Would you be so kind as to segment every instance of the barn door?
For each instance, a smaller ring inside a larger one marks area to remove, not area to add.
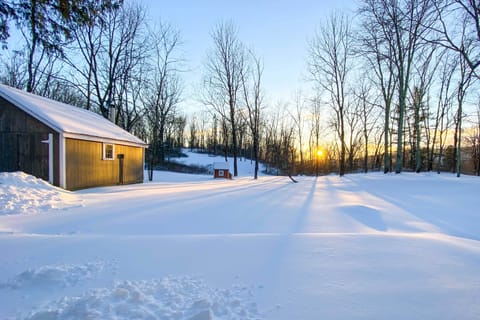
[[[11,171],[22,171],[26,173],[31,174],[46,181],[49,181],[49,149],[47,145],[41,142],[45,136],[44,134],[36,133],[25,133],[21,134],[16,134],[15,139],[15,153],[11,155],[13,156],[12,163],[14,166]]]
[[[119,184],[124,184],[124,154],[118,154],[117,157],[119,160]]]

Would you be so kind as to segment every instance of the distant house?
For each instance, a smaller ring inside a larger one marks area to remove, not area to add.
[[[146,143],[101,116],[89,111],[32,94],[0,84],[0,171],[23,171],[50,182],[54,185],[70,190],[100,186],[143,182],[143,168]]]
[[[214,178],[218,178],[231,179],[231,174],[229,171],[229,166],[228,162],[216,162],[213,164],[214,174]]]

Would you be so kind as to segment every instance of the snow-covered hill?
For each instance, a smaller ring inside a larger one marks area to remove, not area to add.
[[[316,177],[300,177],[297,185],[284,177],[261,176],[256,182],[248,173],[233,180],[215,180],[206,175],[185,175],[166,172],[155,172],[155,181],[134,185],[97,188],[73,192],[63,191],[22,173],[0,173],[0,319],[384,319],[480,319],[480,217],[478,213],[480,178],[463,176],[459,179],[449,174],[377,174]],[[200,162],[191,155],[190,162]]]

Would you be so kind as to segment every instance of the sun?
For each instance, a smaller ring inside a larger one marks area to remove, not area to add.
[[[323,151],[319,149],[318,151],[317,149],[317,155],[318,157],[322,157],[323,155]]]

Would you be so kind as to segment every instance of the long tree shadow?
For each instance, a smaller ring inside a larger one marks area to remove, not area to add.
[[[297,218],[291,229],[291,233],[298,233],[302,232],[306,223],[308,217],[311,212],[310,213],[310,208],[312,204],[317,187],[318,180],[317,176],[313,181],[311,186],[306,196],[302,206],[299,209]]]
[[[351,206],[344,206],[340,208],[341,211],[362,224],[369,228],[384,232],[388,230],[387,225],[384,221],[380,212],[376,209],[361,205],[353,205]]]
[[[292,220],[292,223],[289,229],[286,233],[271,235],[275,239],[271,249],[269,257],[265,260],[265,264],[261,266],[262,274],[268,275],[269,282],[274,284],[288,275],[283,274],[283,273],[288,262],[288,258],[294,248],[294,241],[303,230],[311,212],[310,208],[314,199],[317,186],[318,178],[311,180],[303,180],[298,184],[294,184],[298,188],[302,188],[304,184],[311,182],[311,185],[304,194],[302,205],[296,210],[296,219]]]
[[[449,194],[450,187],[441,183],[441,180],[424,184],[414,183],[423,177],[416,177],[406,180],[397,181],[405,183],[406,186],[398,185],[394,188],[389,188],[394,184],[391,182],[387,182],[384,187],[375,186],[371,188],[367,185],[360,185],[354,178],[346,177],[349,182],[348,189],[353,192],[359,191],[363,191],[373,196],[399,208],[423,222],[432,225],[448,235],[475,240],[480,240],[480,235],[475,231],[476,221],[476,207],[465,205],[465,201],[469,201],[473,203],[468,195],[468,191],[463,194],[457,191],[453,194]],[[454,214],[458,208],[454,205],[455,203],[462,204],[461,210],[467,210],[461,217]],[[461,221],[469,217],[471,218],[471,222]],[[400,196],[397,194],[398,190],[403,191]],[[384,183],[384,180],[379,180],[379,183]],[[409,192],[403,192],[407,187]],[[375,180],[376,179],[372,179],[372,184]]]

